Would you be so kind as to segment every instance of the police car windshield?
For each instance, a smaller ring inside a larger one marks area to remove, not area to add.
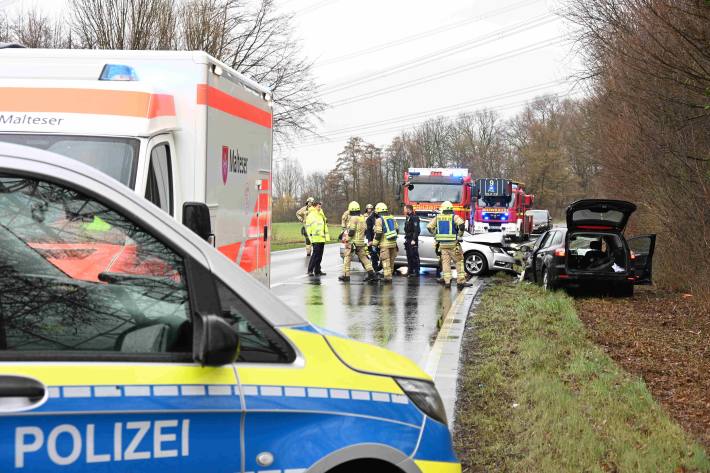
[[[78,136],[66,135],[8,134],[0,134],[0,141],[32,147],[60,154],[94,167],[133,189],[140,145],[139,140],[130,138]]]
[[[409,200],[415,202],[442,202],[447,201],[456,202],[460,202],[462,197],[462,184],[428,183],[413,184],[413,188],[408,191]]]

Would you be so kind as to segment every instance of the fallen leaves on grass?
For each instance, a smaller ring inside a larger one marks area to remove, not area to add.
[[[594,341],[602,346],[608,354],[627,370],[643,378],[652,394],[677,421],[697,438],[706,448],[710,448],[710,313],[703,304],[687,294],[645,291],[638,291],[633,299],[610,299],[590,298],[577,300],[578,314],[587,326]]]

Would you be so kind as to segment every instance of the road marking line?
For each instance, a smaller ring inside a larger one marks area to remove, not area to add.
[[[426,359],[425,371],[433,378],[435,379],[445,342],[448,338],[454,318],[454,314],[463,302],[464,294],[468,291],[462,291],[458,293],[455,301],[446,315],[443,322],[433,346],[427,355],[425,355]]]

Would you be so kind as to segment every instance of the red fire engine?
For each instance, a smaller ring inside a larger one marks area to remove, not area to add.
[[[471,177],[468,170],[463,168],[409,168],[404,177],[403,190],[403,204],[412,205],[416,214],[422,217],[431,217],[435,216],[443,202],[449,201],[453,204],[455,213],[468,222],[471,211]]]
[[[524,184],[507,179],[497,178],[484,178],[476,180],[474,188],[474,210],[471,214],[471,221],[469,227],[473,229],[473,233],[503,232],[506,237],[518,240],[526,240],[532,232],[532,216],[526,215],[526,211],[532,208],[534,196],[525,193]]]

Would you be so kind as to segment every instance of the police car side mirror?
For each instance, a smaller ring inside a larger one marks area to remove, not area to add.
[[[202,202],[185,202],[183,205],[183,224],[203,239],[209,242],[211,235],[212,237],[210,215],[208,206]]]
[[[193,319],[194,332],[193,345],[193,360],[204,366],[222,366],[233,362],[237,359],[239,347],[239,341],[237,333],[224,319],[216,315],[196,313]]]

